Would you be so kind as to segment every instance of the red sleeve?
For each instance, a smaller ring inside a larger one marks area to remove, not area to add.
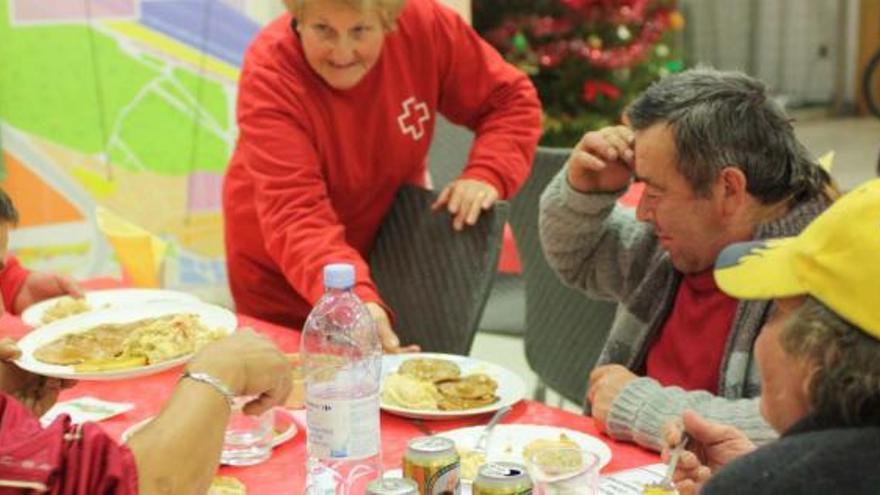
[[[462,176],[487,181],[497,188],[502,199],[507,199],[514,195],[528,176],[537,143],[541,133],[541,105],[534,86],[526,75],[506,61],[451,9],[432,1],[436,14],[433,32],[440,59],[441,92],[438,110],[452,122],[469,127],[477,134]]]
[[[2,295],[4,308],[10,313],[15,314],[13,310],[14,302],[15,298],[19,293],[30,271],[24,268],[16,257],[10,255],[6,260],[3,268],[0,272],[0,295]]]
[[[313,305],[323,293],[322,268],[329,261],[347,261],[354,264],[357,276],[356,294],[366,301],[381,302],[377,289],[369,276],[369,267],[358,251],[346,242],[345,229],[333,208],[313,138],[298,119],[306,113],[297,107],[297,98],[290,95],[291,81],[280,81],[281,76],[256,66],[242,75],[239,94],[238,120],[240,132],[237,151],[243,153],[255,192],[254,200],[267,252],[280,267],[291,286]]]
[[[109,494],[120,495],[137,494],[138,482],[134,457],[129,449],[116,443],[95,424],[87,424],[80,426],[70,424],[69,417],[63,416],[44,429],[25,407],[8,395],[0,394],[0,494],[22,493],[29,488],[35,492],[62,495],[78,495]]]

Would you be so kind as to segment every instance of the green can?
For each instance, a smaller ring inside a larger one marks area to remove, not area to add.
[[[441,437],[426,436],[414,438],[409,443],[403,461],[403,476],[416,482],[420,495],[457,495],[460,491],[460,459],[452,440]]]
[[[480,467],[477,476],[473,484],[473,495],[531,495],[533,486],[526,467],[520,464],[509,462],[490,462]]]

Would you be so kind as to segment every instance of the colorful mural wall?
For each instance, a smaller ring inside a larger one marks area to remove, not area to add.
[[[21,212],[21,222],[11,237],[11,248],[27,266],[85,277],[121,274],[118,259],[131,260],[131,253],[120,257],[99,226],[128,224],[127,232],[149,232],[160,238],[132,244],[161,247],[164,263],[158,276],[162,286],[181,288],[226,285],[220,193],[223,172],[235,141],[234,109],[237,79],[244,51],[261,25],[282,11],[282,0],[0,0],[0,184],[12,197]],[[468,18],[469,0],[444,0]]]
[[[29,266],[70,273],[78,277],[120,273],[113,250],[97,226],[96,213],[99,206],[162,238],[168,246],[163,285],[178,286],[226,284],[222,253],[222,220],[220,210],[220,184],[235,139],[234,110],[236,80],[245,48],[262,23],[256,9],[270,0],[91,0],[74,2],[51,0],[0,0],[0,138],[2,186],[13,198],[23,217],[12,237],[11,249]]]

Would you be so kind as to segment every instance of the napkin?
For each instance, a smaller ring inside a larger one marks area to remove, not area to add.
[[[68,414],[74,424],[80,424],[86,422],[97,422],[126,412],[134,408],[133,403],[120,403],[101,400],[94,397],[85,396],[67,401],[57,403],[40,418],[41,424],[46,426],[53,422],[57,417],[63,414]]]

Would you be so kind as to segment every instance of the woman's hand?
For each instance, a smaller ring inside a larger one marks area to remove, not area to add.
[[[75,298],[81,298],[84,294],[82,289],[76,281],[69,277],[52,273],[40,272],[31,272],[27,277],[19,292],[13,302],[13,310],[16,314],[20,314],[28,307],[43,300],[59,296],[68,295]]]
[[[20,350],[11,338],[0,339],[0,390],[11,395],[24,404],[37,417],[41,416],[54,405],[61,390],[73,386],[75,382],[33,374],[18,367],[12,361],[20,355]]]
[[[453,218],[453,228],[458,231],[462,230],[465,225],[471,226],[476,223],[482,211],[487,210],[496,202],[499,196],[498,191],[491,185],[483,181],[472,179],[457,179],[443,189],[438,198],[432,206],[435,211],[445,206]]]
[[[402,347],[398,338],[392,328],[390,319],[382,306],[374,302],[367,302],[365,305],[376,324],[384,352],[388,354],[394,354],[414,352],[419,352],[421,348],[417,345],[411,345]]]

